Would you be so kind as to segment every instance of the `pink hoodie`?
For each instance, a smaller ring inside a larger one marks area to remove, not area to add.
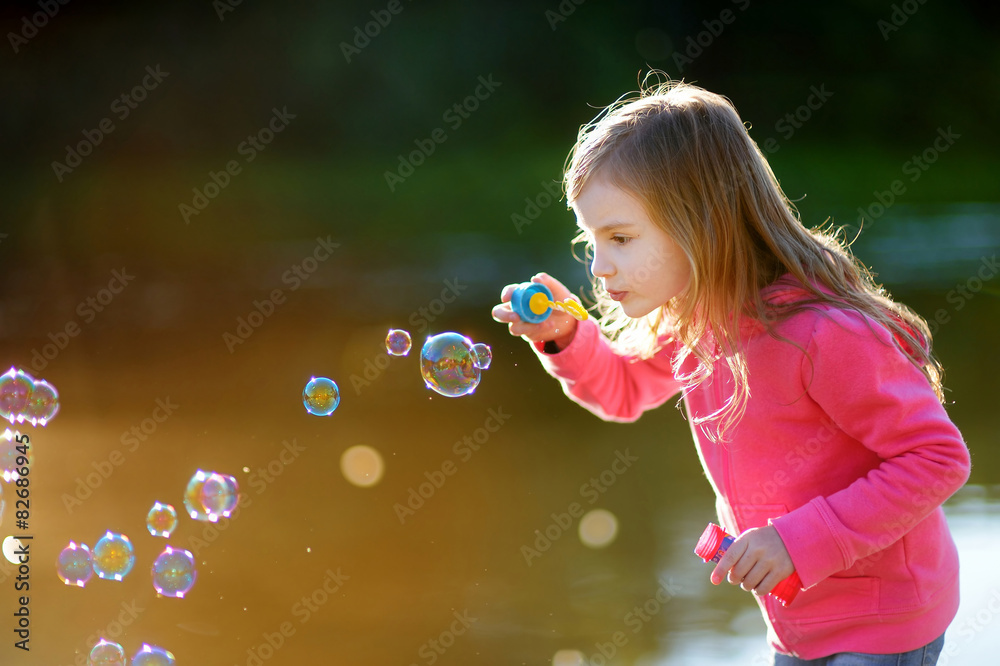
[[[923,374],[892,344],[890,331],[858,313],[820,306],[797,314],[777,326],[778,333],[796,344],[776,340],[752,322],[745,345],[751,396],[743,418],[730,430],[728,443],[714,444],[697,425],[692,429],[701,462],[716,493],[719,523],[732,535],[772,523],[781,537],[805,588],[787,608],[767,596],[759,598],[768,627],[768,639],[777,650],[809,660],[840,652],[896,653],[916,649],[941,636],[954,617],[959,603],[958,556],[940,505],[968,480],[970,453]],[[681,386],[672,373],[673,342],[648,361],[618,356],[592,320],[580,322],[573,342],[558,354],[548,355],[534,345],[544,368],[559,380],[567,396],[606,421],[631,421],[677,394]],[[684,400],[688,416],[711,414],[732,394],[732,376],[724,362],[716,362],[713,377],[691,391]],[[805,293],[800,287],[787,290],[789,295]]]

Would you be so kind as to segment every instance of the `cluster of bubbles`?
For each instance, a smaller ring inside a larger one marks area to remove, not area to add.
[[[456,397],[473,393],[481,380],[481,371],[489,368],[492,360],[492,350],[487,344],[474,343],[466,337],[454,332],[446,332],[428,338],[420,353],[420,370],[426,386],[444,396]],[[331,379],[324,377],[312,377],[303,390],[303,403],[308,413],[317,416],[330,416],[340,404],[339,386]],[[404,329],[389,329],[385,341],[387,353],[392,356],[408,356],[412,346],[411,335]]]
[[[120,644],[108,641],[102,638],[92,649],[89,656],[89,666],[127,666],[127,662],[124,649]],[[143,643],[139,649],[132,658],[131,666],[174,666],[176,662],[173,654],[164,648]]]
[[[87,544],[70,541],[57,558],[57,575],[67,585],[85,587],[95,574],[101,579],[121,581],[133,570],[136,560],[135,551],[131,541],[126,535],[108,530],[97,542],[92,550]],[[239,493],[238,483],[233,476],[198,469],[191,478],[184,493],[185,508],[193,519],[210,522],[229,517],[238,503]],[[197,578],[196,562],[193,554],[187,550],[167,545],[155,559],[150,570],[153,587],[160,597],[182,598],[192,589]],[[178,513],[172,505],[156,501],[146,515],[146,526],[151,536],[169,538],[178,527]],[[89,656],[89,666],[126,666],[129,662],[121,645],[102,638],[92,649]],[[144,644],[131,659],[130,666],[172,666],[176,663],[173,654],[161,647]]]
[[[59,409],[59,397],[56,388],[43,379],[37,380],[22,370],[11,367],[9,371],[0,376],[0,418],[19,423],[27,422],[34,426],[39,425],[43,426],[55,416]]]
[[[488,368],[492,359],[491,348],[481,343],[475,344],[466,337],[454,332],[446,332],[428,338],[423,346],[420,357],[420,371],[427,387],[446,397],[455,397],[470,394],[476,390],[481,378],[481,371]]]

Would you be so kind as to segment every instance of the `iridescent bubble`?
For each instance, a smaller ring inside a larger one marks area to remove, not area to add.
[[[176,528],[178,523],[177,512],[173,506],[156,501],[147,515],[146,524],[149,531],[152,536],[156,536],[169,537]]]
[[[163,648],[143,643],[142,647],[136,652],[132,659],[131,666],[175,666],[176,662],[173,654]]]
[[[17,463],[27,461],[27,466],[30,470],[34,457],[33,448],[30,444],[29,438],[21,435],[20,431],[11,431],[8,427],[0,437],[0,474],[5,481],[12,482],[21,476],[19,472],[26,465]]]
[[[312,377],[303,391],[303,402],[309,414],[320,416],[328,416],[336,410],[340,401],[339,389],[336,383],[326,377]]]
[[[208,521],[215,522],[221,517],[228,518],[237,505],[239,497],[238,483],[234,477],[213,472],[206,479],[201,489],[200,500],[202,507],[208,516]]]
[[[69,545],[62,550],[57,559],[57,575],[65,584],[84,587],[91,578],[95,570],[92,554],[86,544],[80,544],[70,541]]]
[[[183,598],[186,593],[193,587],[197,576],[194,557],[190,551],[178,549],[167,546],[161,554],[155,560],[151,570],[153,585],[159,595],[169,597]]]
[[[93,570],[100,578],[121,581],[133,568],[135,561],[134,549],[129,539],[125,535],[108,531],[97,543],[93,550]]]
[[[29,396],[25,407],[22,413],[23,419],[34,425],[39,425],[43,426],[55,416],[59,409],[59,397],[56,388],[43,379],[34,382],[33,390]],[[19,422],[22,419],[18,417]]]
[[[411,337],[407,331],[399,329],[390,329],[386,338],[386,347],[389,354],[395,356],[407,356],[411,348]]]
[[[476,367],[482,370],[488,369],[492,360],[492,350],[488,345],[481,343],[476,343],[472,348],[474,359],[474,363]]]
[[[447,332],[428,338],[421,351],[420,370],[427,387],[447,397],[456,397],[472,393],[480,382],[480,369],[475,365],[472,341],[455,332]]]
[[[209,516],[202,502],[202,494],[205,483],[212,474],[199,469],[195,473],[190,479],[185,491],[184,500],[185,508],[192,519],[204,521],[210,521]]]
[[[23,413],[34,386],[33,377],[11,366],[9,371],[0,376],[0,417],[7,419],[12,423],[20,416],[23,421]]]
[[[102,638],[92,649],[89,656],[89,666],[127,666],[127,661],[125,655],[124,650],[120,644],[108,641]]]

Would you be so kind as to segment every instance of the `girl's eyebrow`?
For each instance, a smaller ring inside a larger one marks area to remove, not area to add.
[[[616,220],[607,223],[594,231],[594,236],[601,234],[615,231],[622,228],[626,228],[633,225],[630,223]]]

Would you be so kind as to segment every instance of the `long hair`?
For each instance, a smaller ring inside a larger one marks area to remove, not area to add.
[[[761,151],[751,137],[729,99],[682,81],[659,81],[661,73],[653,71],[637,92],[617,100],[581,129],[566,164],[564,184],[568,204],[572,204],[595,174],[641,201],[649,217],[679,245],[691,264],[691,278],[681,293],[643,318],[632,319],[591,277],[602,329],[620,347],[643,359],[653,355],[669,337],[679,342],[673,368],[685,385],[685,394],[711,375],[715,360],[724,359],[734,379],[733,395],[715,413],[694,419],[696,423],[717,420],[714,439],[725,440],[727,431],[741,418],[750,395],[745,355],[741,349],[741,320],[750,316],[774,336],[774,324],[803,310],[827,305],[856,311],[890,330],[895,344],[921,370],[941,401],[943,368],[931,351],[932,337],[926,321],[905,305],[896,302],[853,255],[842,231],[829,227],[805,228],[794,205],[787,199]],[[786,273],[794,275],[809,296],[793,301],[770,299],[760,291]],[[582,232],[573,242],[587,242],[591,240]],[[693,354],[698,363],[684,365]],[[681,373],[682,366],[697,369]],[[657,79],[647,86],[650,75]]]

